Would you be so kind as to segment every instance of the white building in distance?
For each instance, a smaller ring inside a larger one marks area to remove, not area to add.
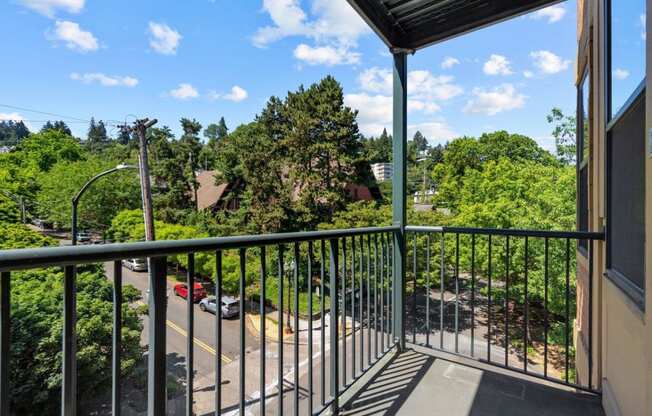
[[[375,163],[371,165],[372,170],[374,175],[377,182],[381,182],[391,180],[393,176],[393,163],[382,162],[384,163]]]

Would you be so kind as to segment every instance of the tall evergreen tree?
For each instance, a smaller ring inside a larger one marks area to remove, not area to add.
[[[108,145],[110,140],[108,136],[104,122],[101,120],[96,123],[94,118],[91,118],[86,143],[91,151],[95,151],[99,150]]]
[[[54,130],[59,131],[67,135],[72,136],[72,133],[70,129],[65,122],[60,120],[56,121],[53,124],[52,122],[48,120],[42,127],[40,131],[45,132],[49,130]]]

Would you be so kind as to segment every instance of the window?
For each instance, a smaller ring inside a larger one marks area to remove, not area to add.
[[[608,9],[607,46],[607,72],[608,76],[607,107],[610,119],[607,125],[606,143],[607,229],[607,277],[634,301],[641,309],[645,309],[645,255],[644,251],[645,239],[645,106],[645,15],[644,0],[626,1],[607,0]]]
[[[589,118],[590,78],[589,73],[587,68],[578,87],[577,112],[576,156],[577,164],[577,225],[578,231],[589,231],[589,205],[588,178],[590,147],[590,122]],[[588,247],[588,240],[579,240],[580,251],[586,254]]]
[[[636,89],[645,75],[645,42],[646,36],[645,13],[645,0],[608,0],[610,29],[609,34],[609,42],[610,70],[607,71],[610,78],[609,87],[611,99],[609,116],[610,120],[625,108],[625,104]]]

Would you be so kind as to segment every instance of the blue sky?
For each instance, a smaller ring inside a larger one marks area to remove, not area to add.
[[[25,0],[11,0],[0,3],[0,37],[14,40],[3,44],[3,62],[0,66],[0,104],[64,115],[77,136],[84,137],[88,126],[83,121],[93,117],[118,122],[146,116],[159,118],[159,125],[168,125],[177,133],[180,117],[194,117],[205,125],[224,116],[230,128],[252,120],[272,94],[281,96],[303,84],[309,84],[330,73],[343,84],[347,104],[360,110],[359,123],[364,134],[376,134],[391,124],[390,71],[391,59],[384,44],[372,33],[344,0],[206,0],[168,1]],[[570,1],[421,50],[409,59],[409,133],[419,129],[435,144],[459,135],[475,135],[501,128],[529,135],[548,148],[554,147],[545,116],[554,105],[573,113],[575,106],[574,70],[576,50],[576,1]],[[54,117],[0,105],[0,118],[24,118],[34,128],[40,127],[39,121]]]

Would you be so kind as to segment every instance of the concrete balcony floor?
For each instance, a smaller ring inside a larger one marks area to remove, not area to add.
[[[462,416],[474,415],[481,416],[507,416],[516,415],[539,416],[604,416],[599,396],[556,385],[499,369],[464,359],[438,356],[412,350],[402,353],[394,354],[376,365],[380,367],[374,374],[359,381],[360,387],[339,403],[344,403],[340,414],[354,416],[393,415],[419,416],[423,415]]]

